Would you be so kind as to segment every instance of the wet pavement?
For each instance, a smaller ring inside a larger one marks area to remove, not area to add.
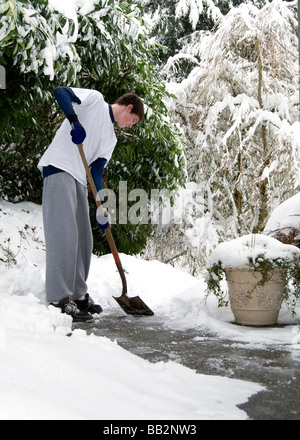
[[[246,412],[250,420],[300,420],[300,349],[293,349],[291,345],[268,345],[261,348],[253,348],[253,344],[221,339],[216,335],[200,329],[178,330],[166,327],[162,318],[157,316],[147,317],[138,317],[123,315],[102,313],[92,324],[74,324],[74,328],[80,328],[99,336],[107,337],[112,340],[116,340],[121,347],[138,356],[151,362],[170,361],[177,362],[202,374],[223,376],[258,383],[264,386],[266,390],[252,396],[248,402],[238,406]]]

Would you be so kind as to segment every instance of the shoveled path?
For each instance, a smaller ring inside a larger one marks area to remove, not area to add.
[[[254,396],[246,403],[239,406],[253,420],[300,420],[300,350],[293,349],[291,345],[287,346],[281,345],[267,346],[257,349],[246,343],[240,343],[222,339],[201,329],[175,330],[166,327],[162,318],[156,316],[150,317],[136,317],[124,315],[103,313],[91,324],[74,324],[74,328],[80,328],[99,336],[104,336],[117,341],[119,345],[130,352],[151,362],[170,361],[177,362],[202,374],[223,376],[258,383],[266,387],[266,391],[261,392]]]

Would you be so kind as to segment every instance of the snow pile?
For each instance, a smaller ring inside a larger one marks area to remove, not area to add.
[[[221,262],[223,267],[228,267],[232,266],[239,267],[249,264],[249,257],[254,260],[260,256],[264,256],[269,259],[274,260],[279,259],[292,258],[296,255],[300,255],[300,249],[292,245],[283,244],[275,238],[259,234],[249,234],[233,240],[221,243],[214,251],[211,257],[211,265]]]
[[[266,225],[264,232],[267,235],[271,235],[281,233],[287,236],[294,230],[298,231],[298,234],[295,238],[295,240],[300,240],[300,193],[298,193],[278,206],[273,212],[269,220]]]
[[[159,419],[163,420],[178,419],[243,419],[246,415],[234,406],[246,400],[252,394],[262,389],[259,385],[238,381],[234,381],[226,378],[198,375],[193,371],[172,362],[166,363],[151,364],[129,353],[110,340],[91,335],[87,337],[82,331],[76,330],[71,338],[50,334],[38,334],[35,338],[28,332],[7,330],[6,348],[1,350],[1,372],[6,381],[2,381],[0,399],[0,419],[77,419],[120,420]]]
[[[235,407],[263,388],[260,385],[222,377],[200,375],[187,368],[172,362],[152,364],[128,352],[107,338],[88,335],[82,330],[75,330],[70,338],[65,336],[71,331],[71,319],[46,304],[44,287],[45,253],[41,207],[30,203],[21,203],[14,205],[1,200],[0,207],[0,363],[2,378],[0,388],[0,419],[96,419],[100,420],[139,419],[150,420],[183,419],[246,419],[246,413]],[[286,326],[278,328],[262,329],[242,328],[233,324],[233,318],[230,309],[217,309],[215,297],[205,303],[205,282],[201,279],[197,279],[156,261],[147,261],[121,254],[129,289],[129,296],[139,295],[155,313],[155,319],[163,319],[170,328],[185,329],[195,327],[204,328],[224,338],[251,343],[260,347],[264,344],[292,344],[295,321],[282,309],[281,320]],[[89,280],[89,294],[102,305],[104,312],[117,316],[125,315],[112,296],[121,294],[121,282],[110,254],[101,258],[93,257]]]

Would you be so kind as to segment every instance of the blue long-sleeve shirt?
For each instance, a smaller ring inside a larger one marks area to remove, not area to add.
[[[105,165],[107,161],[105,158],[97,158],[91,165],[91,173],[101,202],[103,202],[103,198],[101,194],[101,193],[103,186],[103,173]]]
[[[79,120],[78,119],[72,104],[74,102],[78,104],[81,104],[81,100],[77,97],[71,88],[62,86],[59,86],[55,88],[53,92],[58,104],[60,108],[71,123],[77,120]]]

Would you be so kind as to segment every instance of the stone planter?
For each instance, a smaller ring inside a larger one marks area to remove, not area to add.
[[[283,299],[284,289],[286,284],[285,273],[281,268],[275,269],[271,280],[262,285],[257,285],[262,278],[261,272],[252,271],[248,265],[241,267],[229,267],[225,268],[225,272],[229,290],[229,296],[231,308],[236,320],[237,324],[252,326],[270,326],[276,324]]]

